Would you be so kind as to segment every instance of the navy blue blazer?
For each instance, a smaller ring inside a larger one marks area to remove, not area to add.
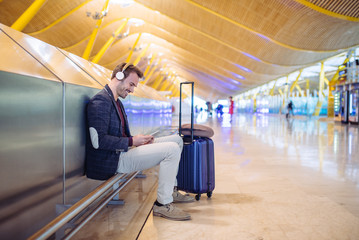
[[[123,137],[120,114],[111,90],[107,84],[104,89],[91,98],[87,106],[87,124],[89,134],[87,134],[86,149],[86,165],[85,169],[87,177],[98,180],[106,180],[114,175],[116,172],[118,165],[120,153],[128,151],[130,132],[126,113],[120,100],[120,106],[122,110],[125,122],[125,132],[127,137]]]

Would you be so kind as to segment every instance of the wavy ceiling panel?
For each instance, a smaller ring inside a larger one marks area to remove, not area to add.
[[[226,1],[225,5],[221,1],[211,0],[187,0],[186,3],[193,6],[200,5],[204,8],[215,12],[239,24],[279,43],[294,47],[299,49],[317,51],[333,51],[358,45],[357,41],[351,37],[350,31],[359,32],[359,25],[355,22],[345,21],[316,11],[298,2],[291,0],[243,0],[239,1],[233,0]],[[358,1],[343,0],[331,1],[330,5],[335,5],[338,7],[350,3],[358,8],[359,4]],[[322,41],[329,37],[336,40],[330,42]],[[315,2],[320,5],[321,2],[329,2],[322,0],[323,1],[316,0]],[[153,1],[142,0],[148,2]]]
[[[327,11],[343,16],[341,17],[353,21],[359,21],[359,2],[357,1],[339,0],[341,1],[323,0],[307,0],[305,1],[309,3],[326,10]],[[303,3],[303,0],[299,1],[297,2]],[[353,19],[356,18],[358,19]]]
[[[151,44],[139,63],[140,67],[145,70],[152,56],[162,51],[161,62],[148,80],[149,85],[160,79],[164,71],[175,71],[179,79],[195,80],[199,88],[197,92],[204,96],[223,97],[241,92],[290,73],[314,63],[335,55],[348,48],[359,45],[359,1],[349,0],[231,0],[222,1],[212,0],[139,0],[127,7],[123,7],[120,0],[111,0],[108,9],[108,13],[101,24],[89,60],[93,59],[104,45],[127,18],[136,18],[145,21],[139,26],[128,24],[120,34],[129,34],[126,38],[115,39],[100,60],[100,64],[110,69],[126,59],[138,35],[142,34],[137,46],[139,50]],[[36,38],[80,56],[83,54],[98,20],[93,16],[100,15],[106,0],[48,0],[23,31]],[[30,5],[32,1],[18,0],[16,1],[0,1],[0,22],[10,27]],[[131,62],[140,55],[142,51],[134,51]]]
[[[152,44],[148,51],[149,53],[154,52],[161,52],[165,57],[162,62],[162,66],[165,64],[166,60],[171,61],[174,59],[178,59],[182,61],[182,63],[187,63],[192,66],[196,66],[202,71],[209,75],[213,75],[218,72],[218,77],[216,77],[219,83],[228,84],[233,86],[232,90],[238,90],[237,86],[247,85],[254,82],[249,80],[239,84],[238,81],[235,81],[232,75],[226,74],[226,72],[202,58],[199,57],[190,52],[177,47],[170,44],[161,39],[152,36],[150,40],[145,38],[140,41],[138,45],[146,45],[152,42]],[[111,69],[115,67],[119,63],[123,61],[127,58],[129,52],[128,48],[137,36],[133,35],[118,42],[114,44],[106,60],[103,60],[103,65]],[[135,60],[140,51],[135,53],[131,58]],[[161,55],[158,59],[162,59]]]

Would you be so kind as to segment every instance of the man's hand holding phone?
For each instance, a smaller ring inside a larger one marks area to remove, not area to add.
[[[140,135],[133,136],[133,145],[135,146],[139,146],[147,144],[153,143],[154,139],[155,138],[151,135],[144,135],[140,134]]]

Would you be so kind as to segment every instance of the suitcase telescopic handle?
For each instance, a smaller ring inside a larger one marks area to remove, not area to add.
[[[182,132],[182,85],[185,84],[191,84],[191,137],[192,143],[194,139],[193,132],[193,123],[194,117],[193,113],[194,107],[194,82],[181,82],[180,85],[180,95],[179,112],[179,133],[181,136]]]

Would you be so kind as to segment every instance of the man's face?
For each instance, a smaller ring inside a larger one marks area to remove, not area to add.
[[[128,94],[134,92],[134,88],[137,87],[139,80],[137,73],[131,72],[128,77],[118,83],[116,91],[119,96],[124,99],[126,98]]]

